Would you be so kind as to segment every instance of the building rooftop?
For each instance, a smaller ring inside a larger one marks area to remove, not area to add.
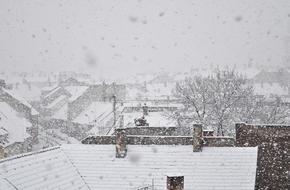
[[[0,171],[2,179],[8,180],[12,185],[18,189],[104,189],[136,189],[141,186],[145,186],[154,183],[154,190],[166,189],[166,184],[167,174],[179,174],[184,176],[184,189],[215,189],[226,190],[224,189],[239,190],[254,189],[256,171],[257,151],[257,147],[204,147],[202,152],[193,152],[191,145],[127,145],[128,150],[126,158],[116,158],[115,152],[116,148],[114,144],[108,145],[83,145],[71,144],[53,148],[37,152],[10,158],[0,161]]]
[[[96,101],[94,102],[93,102],[82,112],[74,119],[74,122],[85,124],[95,124],[99,121],[105,116],[109,114],[113,111],[113,108],[112,103],[108,102],[104,102]]]
[[[163,112],[150,112],[149,114],[145,116],[147,123],[149,123],[149,126],[156,127],[165,126],[170,127],[177,126],[177,124],[175,120],[170,118]],[[124,126],[127,127],[135,127],[134,119],[137,119],[142,117],[142,112],[133,112],[131,113],[122,113],[122,114],[124,117]]]
[[[37,115],[39,114],[32,106],[28,101],[14,92],[13,91],[2,88],[1,90],[6,93],[10,96],[17,100],[20,103],[31,109],[31,114],[33,115]]]
[[[71,98],[70,96],[69,101],[71,101],[71,102],[76,100],[78,98],[83,95],[85,91],[90,87],[87,86],[68,86],[64,87],[65,89],[66,90],[71,94]]]
[[[0,130],[2,127],[2,132],[3,134],[3,128],[8,133],[8,137],[7,141],[1,142],[0,141],[0,145],[5,147],[17,142],[21,142],[25,141],[26,137],[27,138],[31,136],[26,132],[26,129],[31,127],[33,125],[23,116],[22,116],[16,111],[8,104],[5,102],[0,102]]]

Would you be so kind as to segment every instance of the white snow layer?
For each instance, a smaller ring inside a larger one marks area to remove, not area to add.
[[[166,190],[167,174],[178,174],[184,176],[184,189],[207,190],[211,189],[220,190],[253,190],[255,182],[257,155],[257,147],[204,147],[202,152],[193,152],[191,145],[128,145],[128,150],[126,158],[115,158],[115,145],[80,145],[72,144],[70,145],[63,145],[59,148],[52,149],[45,151],[28,155],[22,157],[0,161],[0,173],[18,188],[23,190],[30,189],[89,189],[111,190],[118,189],[136,189],[138,187],[150,184],[154,181],[154,189],[159,190]]]

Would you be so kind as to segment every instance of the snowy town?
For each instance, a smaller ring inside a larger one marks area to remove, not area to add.
[[[126,1],[114,0],[50,0],[13,1],[0,0],[0,190],[170,190],[290,190],[290,1],[284,0],[189,0],[175,1],[130,0]]]
[[[171,76],[167,73],[161,73],[145,76],[146,80],[140,82],[137,75],[135,83],[95,82],[89,75],[72,72],[66,72],[53,75],[42,73],[31,75],[24,73],[15,74],[12,80],[2,72],[0,104],[1,145],[0,153],[1,189],[63,189],[166,189],[194,189],[198,187],[202,189],[287,189],[289,185],[289,148],[290,74],[287,70],[273,71],[256,71],[252,78],[247,79],[230,70],[215,71],[211,78],[200,75],[192,69],[192,73],[182,73]],[[224,98],[217,100],[221,110],[230,104],[234,105],[222,112],[212,113],[210,101],[202,102],[204,97],[210,99],[208,92],[210,85],[205,81],[218,81],[228,84],[218,89]],[[222,113],[227,116],[221,120],[212,116]],[[236,93],[246,93],[246,99]],[[205,115],[201,118],[198,114],[191,115],[198,112]],[[246,105],[235,105],[241,101]],[[265,123],[259,125],[249,123]],[[254,99],[248,100],[252,95]],[[186,87],[192,87],[191,91]]]

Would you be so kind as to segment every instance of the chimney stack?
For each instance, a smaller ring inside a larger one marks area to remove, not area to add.
[[[179,176],[181,175],[175,176],[170,175],[168,176],[167,177],[167,190],[183,190],[184,188],[184,176]]]
[[[116,158],[125,158],[127,153],[126,140],[126,138],[125,129],[118,128],[120,129],[116,129]]]
[[[203,138],[203,134],[202,125],[200,124],[194,124],[193,127],[193,152],[201,152],[202,150]]]

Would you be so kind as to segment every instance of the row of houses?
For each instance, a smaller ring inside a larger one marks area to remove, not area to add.
[[[118,85],[114,83],[110,84],[105,83],[98,85],[89,85],[85,83],[77,81],[76,79],[70,78],[65,81],[60,83],[56,86],[47,91],[43,91],[39,108],[44,115],[49,117],[58,118],[64,119],[72,121],[82,112],[87,108],[94,102],[111,102],[114,95],[118,100],[124,100],[126,93],[125,91],[126,89],[124,85]],[[63,111],[60,114],[59,110]]]
[[[263,96],[267,98],[278,96],[285,99],[286,101],[290,96],[290,73],[286,70],[270,71],[266,71],[262,70],[253,77],[249,82],[253,85],[255,94],[259,96]]]
[[[89,133],[101,133],[103,134],[110,130],[114,123],[114,118],[116,114],[116,102],[125,99],[126,89],[124,85],[118,85],[114,83],[110,84],[103,83],[101,84],[89,84],[80,82],[73,78],[69,78],[50,89],[43,91],[40,103],[37,105],[38,109],[43,117],[42,124],[45,128],[61,129],[63,133],[80,140],[85,137]]]
[[[102,126],[112,125],[113,121],[113,103],[108,99],[116,93],[116,98],[124,98],[125,94],[123,86],[114,84],[108,85],[104,83],[100,85],[89,85],[86,83],[77,81],[71,77],[66,80],[61,82],[56,86],[49,89],[45,88],[39,101],[32,101],[32,104],[7,86],[3,80],[0,88],[0,127],[1,131],[0,135],[1,143],[1,157],[9,156],[30,151],[36,147],[39,148],[60,144],[58,142],[74,142],[78,139],[84,138],[87,131],[102,122]],[[109,129],[104,128],[104,131]],[[38,145],[39,140],[41,141]]]

